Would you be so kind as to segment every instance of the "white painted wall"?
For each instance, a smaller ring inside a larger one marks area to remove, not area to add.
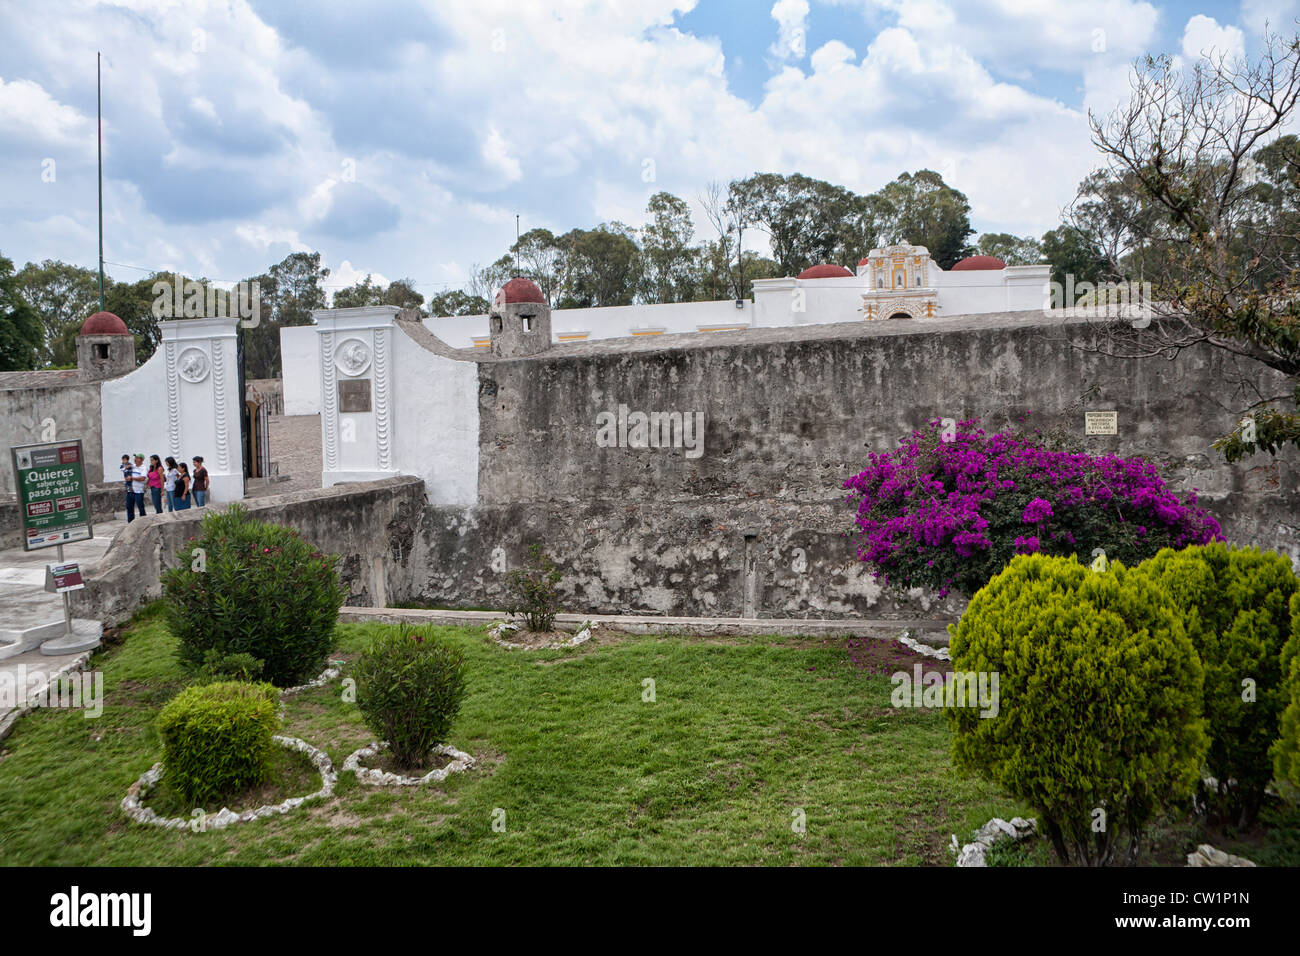
[[[194,455],[203,455],[210,478],[209,504],[242,500],[244,494],[236,334],[238,317],[175,320],[158,322],[163,337],[157,351],[143,366],[124,376],[104,381],[101,388],[104,482],[122,481],[119,466],[121,453],[168,456],[190,463]]]
[[[477,502],[479,437],[478,364],[473,361],[460,361],[433,354],[411,340],[397,327],[395,394],[396,463],[401,473],[418,475],[425,480],[429,503],[436,505],[473,505]]]
[[[285,415],[306,415],[320,413],[320,385],[319,336],[314,325],[283,327],[279,330],[281,347]]]

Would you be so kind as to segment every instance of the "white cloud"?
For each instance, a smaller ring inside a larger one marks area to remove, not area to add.
[[[778,36],[768,51],[780,60],[801,60],[805,56],[807,45],[807,21],[810,10],[807,0],[778,0],[771,9],[770,15],[778,23]]]
[[[82,115],[74,108],[59,102],[39,84],[30,80],[18,79],[7,82],[0,76],[0,136],[11,142],[23,141],[32,146],[67,148],[85,148],[93,145],[93,119]]]
[[[1241,20],[1255,36],[1262,36],[1265,30],[1286,35],[1294,30],[1297,16],[1300,12],[1300,2],[1296,0],[1241,0]]]
[[[1244,34],[1239,28],[1228,25],[1221,26],[1214,18],[1198,14],[1189,18],[1184,31],[1181,46],[1183,55],[1190,63],[1202,58],[1215,62],[1222,58],[1230,62],[1244,57]]]
[[[372,285],[382,288],[388,286],[391,280],[381,273],[371,270],[364,270],[354,267],[350,261],[344,259],[337,268],[331,269],[327,284],[334,290],[350,287],[364,281],[366,277],[370,276]]]

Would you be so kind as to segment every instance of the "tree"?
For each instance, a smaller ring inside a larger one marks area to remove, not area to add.
[[[794,275],[811,265],[830,262],[867,251],[873,246],[879,229],[878,218],[883,209],[877,198],[860,196],[845,188],[798,174],[761,173],[729,184],[728,199],[734,219],[741,228],[752,225],[768,235],[773,255],[785,275]]]
[[[74,364],[76,360],[74,337],[89,316],[98,310],[98,274],[93,270],[56,260],[45,260],[38,264],[29,262],[15,276],[22,297],[35,309],[43,324],[43,339],[40,351],[40,364],[61,366]],[[56,355],[56,343],[65,342],[72,346],[71,352],[65,348]]]
[[[174,288],[175,282],[186,283],[186,279],[178,274],[159,272],[131,283],[105,281],[105,310],[113,313],[121,318],[134,338],[136,365],[142,364],[152,356],[161,341],[161,330],[154,312],[155,294],[152,286],[161,280]],[[71,362],[75,362],[75,336],[80,330],[80,324],[65,330],[63,342],[58,348],[58,354],[69,354]]]
[[[565,252],[553,234],[545,228],[534,228],[522,234],[510,248],[514,261],[513,274],[529,278],[537,284],[553,307],[557,302],[564,273]]]
[[[39,315],[21,293],[21,284],[17,279],[12,261],[0,254],[0,371],[27,370],[36,368],[43,344],[44,332]]]
[[[560,305],[564,308],[576,308],[625,305],[633,303],[641,278],[641,252],[630,229],[622,224],[616,222],[600,225],[590,230],[573,229],[558,240],[566,252],[565,262],[564,291]]]
[[[1033,237],[1019,237],[1006,233],[987,233],[979,237],[977,248],[978,254],[995,257],[1001,260],[1008,265],[1030,265],[1039,263],[1044,256],[1041,241]]]
[[[250,281],[259,283],[260,310],[256,324],[243,329],[245,373],[249,379],[279,377],[281,368],[279,329],[285,326],[311,325],[311,310],[326,307],[326,296],[322,281],[329,276],[329,270],[320,266],[320,253],[292,253],[263,274]]]
[[[1185,70],[1169,56],[1143,58],[1134,65],[1129,102],[1104,118],[1090,114],[1093,139],[1107,163],[1099,177],[1113,189],[1127,191],[1127,202],[1114,205],[1117,231],[1131,238],[1110,257],[1139,254],[1144,278],[1152,283],[1158,323],[1112,323],[1099,349],[1125,356],[1161,355],[1204,344],[1269,367],[1291,379],[1291,392],[1264,396],[1240,409],[1249,417],[1216,445],[1230,462],[1261,449],[1273,453],[1287,444],[1300,445],[1300,415],[1283,409],[1300,407],[1300,295],[1296,285],[1300,223],[1293,200],[1300,187],[1300,150],[1294,137],[1278,137],[1300,98],[1300,35],[1285,39],[1269,34],[1254,62],[1218,54],[1201,59]]]
[[[430,297],[428,304],[428,314],[432,317],[440,317],[487,314],[491,304],[481,296],[472,295],[462,290],[457,289],[446,291]]]
[[[1052,280],[1064,289],[1068,276],[1072,276],[1076,285],[1082,282],[1096,283],[1103,281],[1108,272],[1106,259],[1091,238],[1072,226],[1064,224],[1043,234],[1041,245],[1042,258],[1052,265]]]
[[[424,297],[415,291],[413,279],[400,279],[392,281],[387,287],[381,287],[373,283],[371,274],[367,274],[364,280],[334,293],[332,308],[351,308],[378,305],[394,305],[404,309],[422,309]]]
[[[695,265],[699,253],[692,244],[693,228],[689,204],[668,192],[657,192],[650,199],[646,208],[651,220],[640,230],[644,269],[641,297],[646,302],[661,303],[689,301],[693,298]]]
[[[950,269],[958,261],[973,253],[968,241],[973,232],[969,219],[970,207],[966,196],[946,184],[939,173],[924,168],[914,174],[903,173],[879,192],[880,208],[878,214],[883,217],[882,240],[889,245],[906,242],[927,247],[932,259],[943,269]]]

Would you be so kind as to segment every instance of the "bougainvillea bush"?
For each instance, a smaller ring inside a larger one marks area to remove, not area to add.
[[[973,594],[1017,554],[1075,555],[1089,563],[1102,551],[1106,559],[1134,565],[1163,549],[1222,540],[1218,522],[1197,504],[1195,491],[1181,498],[1166,486],[1154,466],[1143,459],[1052,450],[1035,440],[1011,434],[988,435],[971,419],[944,433],[937,422],[901,440],[896,451],[869,454],[870,467],[843,483],[857,511],[858,555],[883,583]]]

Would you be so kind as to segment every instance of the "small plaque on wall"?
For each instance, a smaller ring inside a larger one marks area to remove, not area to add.
[[[342,380],[338,382],[338,396],[339,412],[346,413],[371,412],[371,398],[370,379],[358,379]]]
[[[1085,413],[1085,435],[1118,435],[1117,411],[1091,411]]]

